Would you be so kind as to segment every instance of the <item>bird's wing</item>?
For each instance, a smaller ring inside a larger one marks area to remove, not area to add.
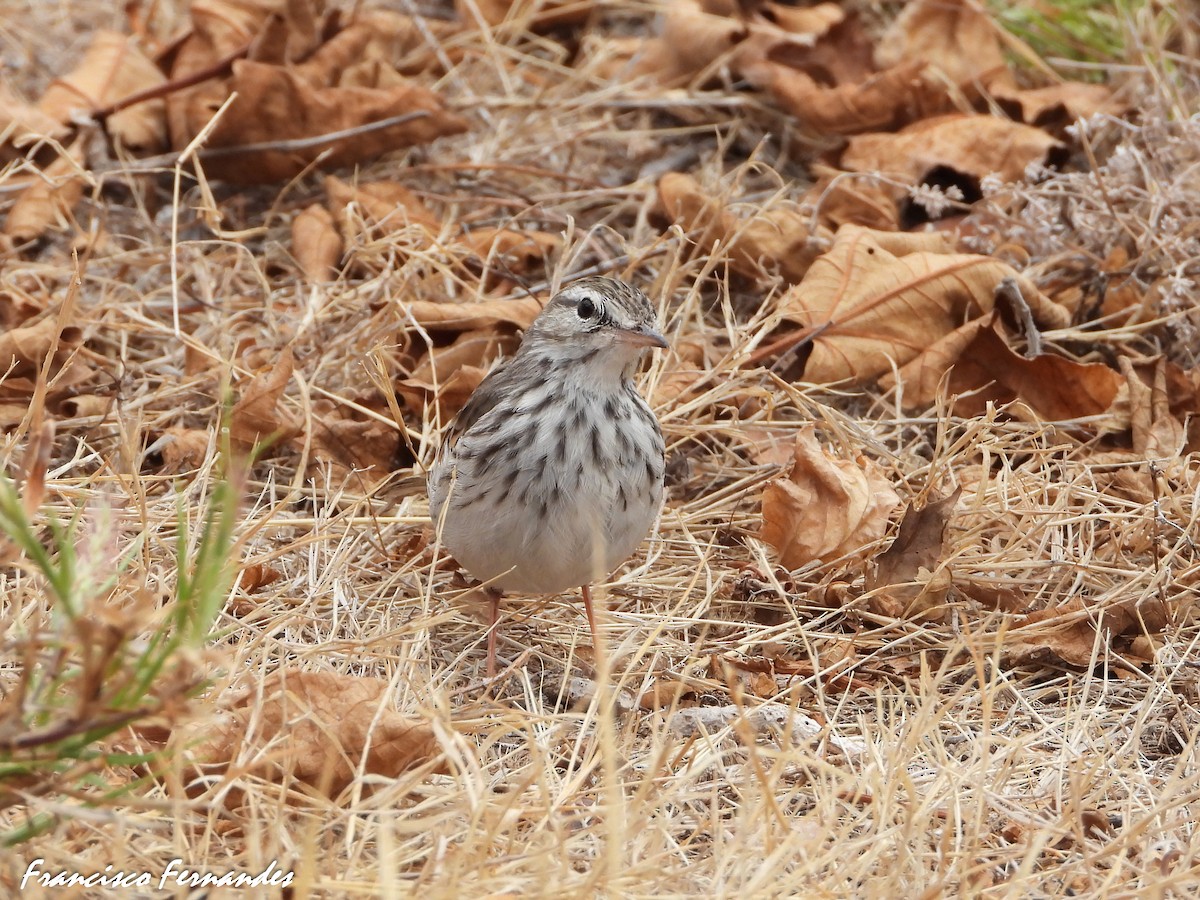
[[[508,373],[513,361],[509,359],[502,362],[491,371],[474,391],[468,401],[459,412],[451,424],[444,438],[441,450],[443,454],[453,447],[460,437],[499,403],[505,392]]]

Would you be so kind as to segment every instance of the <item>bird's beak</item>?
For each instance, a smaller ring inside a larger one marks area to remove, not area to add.
[[[619,332],[621,341],[632,346],[649,347],[657,347],[663,349],[669,349],[669,343],[663,335],[654,329],[644,326],[636,326],[628,329],[623,329]]]

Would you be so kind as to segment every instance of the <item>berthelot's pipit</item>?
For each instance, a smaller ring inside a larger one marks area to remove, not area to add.
[[[488,676],[495,676],[496,625],[501,591],[547,594],[580,587],[594,643],[597,636],[589,586],[624,562],[648,533],[661,507],[664,489],[664,444],[658,421],[634,384],[634,375],[647,348],[669,346],[659,330],[654,308],[642,291],[610,278],[586,277],[572,283],[551,299],[529,328],[515,356],[487,375],[453,422],[428,479],[432,519],[444,545],[472,575],[488,584],[492,603],[487,656]]]

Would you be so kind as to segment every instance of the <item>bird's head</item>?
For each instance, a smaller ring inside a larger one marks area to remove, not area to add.
[[[527,330],[522,348],[563,356],[602,371],[614,371],[627,377],[633,371],[645,350],[653,347],[668,348],[668,342],[658,329],[657,315],[650,301],[640,290],[613,279],[602,277],[586,277],[573,282],[554,296]]]

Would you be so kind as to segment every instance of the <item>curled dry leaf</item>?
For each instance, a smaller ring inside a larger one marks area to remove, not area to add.
[[[236,588],[248,594],[253,593],[264,587],[268,586],[283,577],[283,572],[265,563],[254,563],[242,567],[237,576],[235,584]]]
[[[951,171],[976,182],[988,175],[997,174],[1005,181],[1021,181],[1032,163],[1047,164],[1055,162],[1066,149],[1061,143],[1041,129],[989,115],[951,114],[917,122],[894,134],[864,134],[851,138],[841,157],[841,168],[851,171],[881,173],[905,185],[918,185],[934,180],[944,185],[945,175],[932,179],[936,172]],[[904,192],[901,187],[894,189],[898,195]]]
[[[694,176],[681,173],[669,173],[661,178],[658,184],[659,201],[667,217],[686,231],[701,252],[708,253],[719,243],[726,252],[734,270],[748,277],[758,277],[767,269],[776,268],[787,283],[797,283],[833,235],[821,226],[813,234],[811,217],[790,206],[778,206],[740,218],[711,192],[705,191]]]
[[[77,139],[65,152],[46,167],[41,177],[31,182],[17,198],[5,221],[4,234],[19,242],[36,240],[52,228],[68,228],[71,224],[73,210],[82,197],[88,180],[82,169],[83,155],[83,139]]]
[[[213,437],[210,431],[180,427],[170,427],[155,443],[161,457],[163,474],[178,474],[199,469],[206,460]]]
[[[1033,409],[1040,418],[1049,421],[1062,421],[1103,414],[1112,405],[1124,380],[1118,372],[1101,363],[1080,363],[1054,354],[1041,354],[1031,359],[1021,356],[1009,347],[1000,320],[994,314],[991,318],[977,320],[958,330],[900,369],[899,379],[905,385],[904,404],[909,409],[928,406],[937,395],[946,371],[950,372],[945,388],[947,394],[956,398],[954,409],[958,415],[971,416],[983,413],[988,403],[1006,404],[1018,399]],[[893,381],[890,376],[880,380],[886,388]]]
[[[293,219],[291,233],[293,253],[306,279],[311,282],[326,282],[336,277],[337,265],[342,253],[342,239],[335,226],[333,216],[322,206],[313,204],[303,210]]]
[[[261,442],[284,440],[299,432],[299,426],[286,420],[284,413],[278,407],[278,402],[294,370],[294,358],[290,348],[285,348],[278,361],[265,367],[256,374],[242,392],[231,413],[230,420],[230,438],[232,443],[244,451],[249,451]]]
[[[952,585],[952,574],[949,562],[945,560],[946,546],[946,527],[961,493],[960,487],[947,496],[930,500],[920,509],[910,506],[902,516],[896,540],[874,560],[875,566],[866,579],[866,588],[871,595],[868,601],[871,609],[891,618],[944,620],[946,616],[945,599]]]
[[[847,225],[840,230],[832,248],[813,263],[803,281],[786,293],[780,302],[784,317],[817,332],[804,374],[809,381],[824,383],[843,380],[868,381],[890,371],[893,362],[902,366],[922,357],[937,342],[993,309],[995,289],[1004,278],[1015,278],[1038,325],[1063,328],[1069,321],[1065,312],[1040,294],[1034,286],[1008,266],[987,256],[953,253],[949,239],[941,235],[878,232]]]
[[[80,328],[73,326],[62,327],[61,332],[55,316],[48,316],[33,324],[9,330],[0,335],[0,371],[6,375],[18,375],[30,373],[41,367],[47,355],[53,351],[58,356],[63,356],[83,345],[83,333]]]
[[[151,60],[141,52],[134,38],[111,31],[100,31],[93,38],[77,67],[70,73],[55,80],[39,101],[39,110],[60,123],[68,124],[77,116],[88,116],[94,111],[166,82],[165,76]],[[154,151],[165,147],[167,138],[164,100],[157,98],[135,104],[108,117],[105,124],[107,133],[122,146],[135,150]]]
[[[676,83],[690,78],[733,49],[745,34],[745,26],[737,20],[705,12],[701,5],[693,0],[671,3],[663,12],[660,36],[648,41],[637,58],[636,74],[652,74],[663,83]]]
[[[882,469],[875,463],[863,457],[853,460],[839,459],[826,452],[817,441],[814,428],[810,425],[796,435],[791,467],[785,476],[769,482],[763,493],[761,538],[778,550],[781,564],[788,569],[795,569],[813,561],[834,559],[856,551],[880,539],[885,534],[888,518],[900,501]]]
[[[1170,365],[1165,358],[1160,357],[1151,363],[1144,379],[1134,362],[1126,357],[1120,357],[1119,364],[1125,381],[1124,392],[1129,412],[1133,452],[1147,459],[1176,460],[1181,456],[1187,443],[1187,428],[1172,412],[1172,397],[1186,396],[1189,392],[1185,390],[1168,391]],[[1183,415],[1197,413],[1194,388],[1187,404],[1181,404]]]
[[[80,359],[79,349],[83,346],[83,330],[73,325],[61,326],[56,316],[47,315],[34,323],[0,331],[0,429],[6,430],[21,423],[29,414],[47,357],[51,358],[50,375],[44,399],[46,409],[58,416],[65,414],[62,405],[81,392],[84,386],[93,381],[96,370]]]
[[[0,82],[0,136],[3,136],[4,147],[0,149],[0,161],[7,160],[10,156],[6,147],[23,147],[28,141],[39,138],[47,138],[61,142],[67,137],[68,130],[62,123],[17,96],[8,84]]]
[[[1001,108],[1017,121],[1043,128],[1056,129],[1066,126],[1081,118],[1087,119],[1097,114],[1120,115],[1128,111],[1129,105],[1115,97],[1111,89],[1104,85],[1075,82],[1066,82],[1041,88],[1021,89],[993,85],[991,91]]]
[[[389,685],[385,680],[332,673],[283,669],[269,675],[258,689],[251,689],[231,702],[214,722],[204,722],[202,734],[183,732],[177,744],[203,772],[235,770],[281,781],[294,778],[335,796],[362,773],[393,779],[408,770],[437,759],[440,748],[433,730],[424,722],[401,715],[391,708]]]

